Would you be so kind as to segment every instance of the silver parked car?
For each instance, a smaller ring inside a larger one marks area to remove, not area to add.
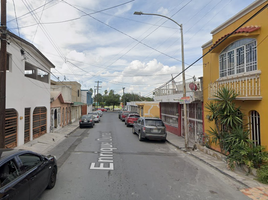
[[[99,112],[93,111],[95,112],[89,113],[87,113],[93,115],[94,117],[94,121],[95,123],[99,123],[100,121],[100,116]]]
[[[145,138],[149,139],[156,140],[166,141],[166,137],[167,135],[165,126],[162,120],[158,118],[151,118],[145,117],[141,117],[133,124],[132,133],[135,134],[135,133],[137,134],[140,141],[145,139]]]

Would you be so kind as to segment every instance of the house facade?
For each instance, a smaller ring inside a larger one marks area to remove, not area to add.
[[[82,114],[86,114],[90,112],[92,112],[92,105],[93,103],[92,92],[88,90],[81,90],[81,96],[82,94],[81,99],[82,103],[84,103],[84,105],[82,107]]]
[[[268,83],[267,53],[268,43],[267,37],[268,33],[268,26],[267,22],[268,14],[268,8],[262,9],[268,2],[264,0],[256,0],[256,1],[216,28],[211,32],[212,36],[212,40],[203,45],[203,54],[208,54],[203,57],[203,80],[204,88],[208,88],[204,92],[204,105],[214,99],[214,95],[217,90],[224,86],[233,89],[238,95],[235,101],[236,106],[240,106],[241,111],[245,117],[243,118],[244,124],[248,124],[251,137],[258,145],[268,146],[268,136],[265,123],[268,116],[267,108],[268,102],[268,94],[265,89]],[[209,130],[214,125],[206,119],[209,114],[207,110],[204,110],[204,115],[206,120],[204,120],[204,127],[205,131]]]
[[[5,146],[11,148],[21,145],[42,135],[50,132],[50,70],[55,67],[34,45],[12,33],[8,32],[9,42],[7,46],[7,60],[6,83],[6,104],[5,127]]]
[[[50,92],[51,96],[51,101],[50,105],[51,109],[51,117],[50,115],[51,123],[51,131],[53,132],[71,123],[71,106],[72,102],[65,101],[61,92],[59,91],[52,91]]]
[[[165,124],[167,131],[168,131],[179,136],[185,136],[184,125],[184,114],[183,105],[185,101],[186,107],[187,119],[186,117],[189,139],[192,143],[197,142],[199,135],[203,135],[203,105],[202,76],[198,82],[195,78],[186,80],[186,97],[183,97],[183,83],[174,81],[159,88],[155,89],[155,95],[154,99],[159,102],[160,112],[160,116]]]
[[[149,101],[137,101],[135,102],[127,102],[126,108],[128,111],[135,112],[139,113],[140,116],[145,117],[156,117],[160,118],[160,111],[159,102]]]
[[[80,119],[80,118],[82,114],[82,107],[84,104],[82,101],[81,84],[75,81],[51,81],[51,90],[57,91],[61,91],[63,97],[66,102],[72,102],[71,107],[71,122],[73,122]]]

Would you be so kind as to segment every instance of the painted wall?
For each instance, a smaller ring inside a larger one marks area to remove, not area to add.
[[[210,53],[203,58],[203,76],[204,92],[203,90],[204,98],[204,105],[209,102],[208,97],[208,92],[209,84],[215,82],[219,77],[219,55],[221,51],[233,42],[239,39],[246,38],[255,38],[257,42],[257,70],[261,70],[261,92],[262,100],[255,100],[235,101],[236,105],[241,107],[241,111],[248,117],[251,110],[256,110],[260,115],[260,124],[261,144],[268,147],[268,135],[267,130],[266,123],[268,116],[268,93],[266,88],[268,84],[268,73],[267,60],[268,42],[267,38],[268,32],[268,25],[267,21],[268,15],[268,9],[266,8],[260,13],[255,17],[244,25],[243,27],[255,25],[262,27],[257,31],[252,33],[238,34],[232,36],[211,53]],[[246,8],[242,11],[236,16],[229,21],[224,24],[213,31],[212,41],[207,43],[203,47],[203,53],[206,53],[216,41],[225,35],[233,31],[254,14],[263,6],[265,5],[266,1],[262,0],[263,1],[256,1],[250,6]],[[206,132],[213,123],[209,122],[206,118],[208,114],[205,108],[204,113],[204,128]],[[248,123],[248,118],[246,117],[244,121],[246,123]]]
[[[140,109],[143,108],[143,116],[146,117],[156,117],[160,118],[160,109],[159,102],[136,102],[137,107],[138,105],[138,110],[142,110]],[[141,113],[140,114],[141,116]]]
[[[50,126],[50,83],[45,83],[38,80],[32,79],[24,76],[25,62],[25,57],[20,54],[21,47],[14,42],[7,45],[7,52],[11,55],[10,70],[6,74],[6,108],[13,108],[17,110],[18,116],[18,133],[17,142],[18,146],[24,144],[24,124],[25,108],[31,108],[30,117],[31,121],[30,128],[31,126],[30,135],[31,135],[30,140],[33,140],[32,133],[32,126],[33,112],[36,107],[46,107],[47,113],[47,131],[49,134]],[[20,45],[28,52],[26,55],[27,56],[26,61],[45,71],[49,72],[51,65],[43,59],[41,55],[32,48],[21,42],[20,41]],[[28,53],[31,55],[29,57]],[[22,117],[22,119],[19,118]]]

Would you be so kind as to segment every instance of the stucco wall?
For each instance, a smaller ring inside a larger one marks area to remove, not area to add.
[[[203,90],[204,98],[204,105],[209,102],[208,98],[208,94],[209,84],[215,82],[219,77],[219,55],[221,51],[233,42],[239,39],[250,37],[251,38],[255,38],[257,42],[257,70],[261,70],[260,80],[261,78],[261,92],[262,100],[253,100],[255,101],[245,100],[235,101],[237,106],[241,106],[241,110],[245,115],[244,124],[249,123],[248,118],[250,110],[256,110],[260,115],[260,124],[261,144],[268,147],[268,143],[267,122],[268,114],[267,110],[268,104],[268,93],[266,89],[268,82],[267,51],[268,45],[268,41],[266,38],[268,34],[268,26],[267,22],[268,14],[268,9],[266,8],[260,13],[255,17],[243,26],[243,27],[255,25],[260,26],[260,30],[254,33],[250,34],[239,34],[232,36],[228,39],[222,44],[212,53],[210,53],[203,58],[203,78],[204,88],[207,88]],[[248,13],[241,13],[241,18],[233,22],[223,29],[216,32],[213,36],[212,44],[203,47],[203,53],[205,53],[210,49],[211,45],[223,36],[230,33],[238,27],[260,9],[260,8],[267,2],[263,1],[264,3]],[[204,128],[206,133],[213,124],[207,120],[208,113],[206,109],[204,111]]]
[[[17,139],[18,143],[18,146],[24,144],[24,113],[25,108],[31,108],[30,116],[31,122],[30,137],[32,141],[32,126],[33,112],[36,107],[46,107],[47,113],[47,133],[50,129],[50,83],[45,83],[40,81],[25,77],[24,74],[24,65],[25,61],[24,57],[20,54],[20,48],[12,41],[7,47],[7,52],[11,54],[12,56],[11,68],[6,77],[6,108],[14,108],[18,113],[18,135]],[[49,72],[50,70],[48,66],[41,57],[37,53],[30,49],[25,46],[24,45],[24,49],[32,55],[35,59],[29,56],[28,55],[26,61],[45,71]],[[21,120],[20,117],[23,117]]]

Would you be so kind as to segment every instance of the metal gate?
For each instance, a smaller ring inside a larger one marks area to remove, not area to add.
[[[14,109],[6,109],[5,112],[5,147],[8,148],[13,148],[17,146],[17,129],[18,115],[16,110]]]
[[[25,118],[24,123],[24,143],[26,143],[30,141],[30,108],[25,108],[25,115],[24,120]]]
[[[46,128],[47,126],[47,111],[46,107],[37,107],[34,109],[33,116],[33,137],[34,139],[38,137],[39,137],[47,132]]]

